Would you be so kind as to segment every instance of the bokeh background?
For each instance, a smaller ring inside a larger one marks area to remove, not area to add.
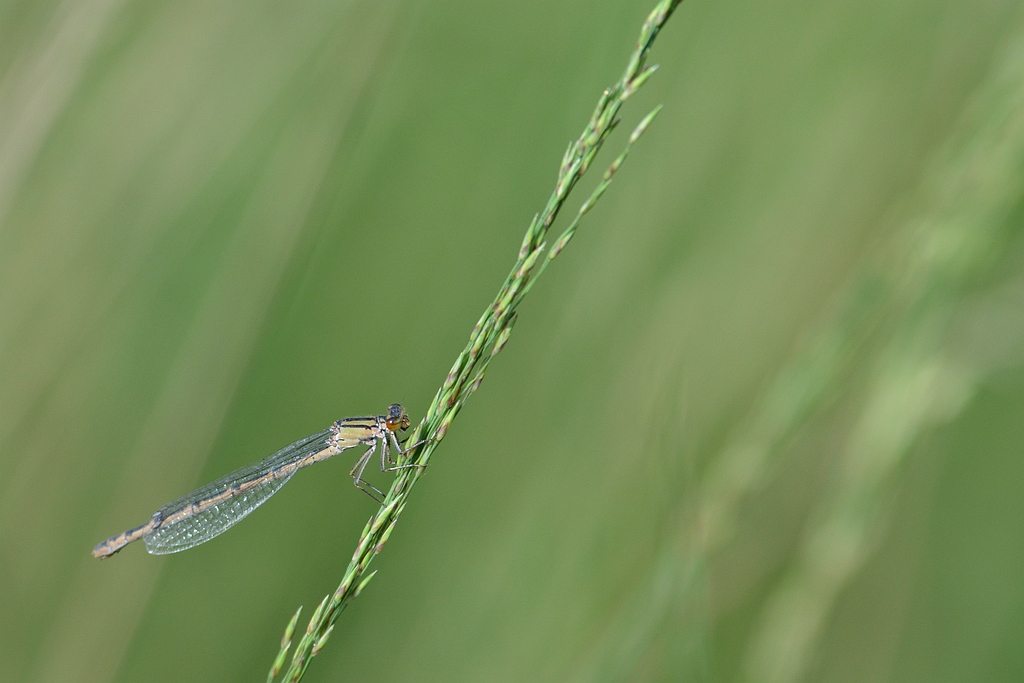
[[[632,126],[658,102],[666,106],[568,248],[526,299],[512,340],[433,458],[366,591],[344,614],[306,681],[1024,681],[1024,10],[1014,0],[687,0],[662,32],[651,58],[662,68],[629,106],[599,166],[609,163]],[[162,503],[344,416],[375,413],[400,400],[417,420],[512,263],[528,221],[547,199],[565,143],[579,134],[602,88],[617,80],[653,0],[473,2],[462,0],[199,1],[7,0],[0,7],[0,679],[12,681],[264,681],[286,622],[300,603],[309,611],[337,584],[373,503],[350,485],[351,453],[304,472],[239,527],[185,554],[156,558],[134,545],[105,563],[89,556],[94,543],[146,520]]]

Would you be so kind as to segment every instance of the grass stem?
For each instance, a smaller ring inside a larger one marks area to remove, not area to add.
[[[399,471],[380,509],[367,523],[340,584],[334,593],[326,597],[314,613],[303,636],[295,648],[290,665],[280,680],[294,683],[302,678],[312,657],[322,650],[338,617],[350,601],[359,594],[373,576],[367,573],[373,559],[382,549],[405,507],[409,495],[434,451],[468,398],[479,388],[490,362],[506,345],[517,317],[516,309],[539,276],[573,237],[582,218],[602,196],[633,145],[646,130],[661,108],[657,107],[644,118],[631,134],[625,148],[609,167],[598,185],[559,238],[549,248],[547,234],[571,192],[590,167],[607,138],[620,122],[619,112],[624,103],[650,78],[656,67],[646,67],[648,54],[660,30],[682,0],[662,0],[647,17],[625,72],[616,84],[602,93],[586,127],[577,140],[570,143],[562,160],[554,189],[545,207],[530,223],[515,263],[493,302],[485,311],[474,328],[465,348],[459,355],[433,400],[427,413],[410,436],[411,444],[425,440],[407,455],[402,464],[418,465]],[[290,643],[298,612],[287,629],[268,681],[276,680]]]

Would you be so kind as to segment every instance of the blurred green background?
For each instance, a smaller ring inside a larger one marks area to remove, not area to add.
[[[662,68],[624,111],[627,130],[658,102],[666,106],[567,250],[525,301],[511,342],[436,453],[366,592],[345,612],[306,681],[1024,681],[1024,241],[1024,13],[1013,0],[686,1],[661,34],[651,58]],[[565,143],[579,134],[601,90],[618,78],[653,0],[480,2],[6,0],[0,7],[0,679],[14,681],[263,681],[289,615],[334,589],[374,504],[351,486],[349,454],[302,473],[243,524],[196,550],[160,559],[133,545],[106,563],[89,556],[93,544],[143,521],[164,502],[345,416],[375,413],[400,400],[417,421],[512,263],[528,221],[548,197]],[[626,141],[620,130],[600,166]]]

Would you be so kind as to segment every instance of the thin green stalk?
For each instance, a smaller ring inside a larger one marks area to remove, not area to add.
[[[656,70],[656,66],[646,67],[648,54],[660,30],[682,0],[662,0],[648,16],[624,74],[616,84],[603,92],[587,125],[578,139],[570,143],[563,158],[554,189],[544,209],[534,217],[524,237],[516,262],[494,300],[482,315],[423,418],[410,437],[410,443],[426,440],[409,453],[404,463],[418,465],[398,472],[380,509],[368,521],[338,588],[320,604],[295,648],[290,665],[280,680],[294,682],[301,679],[310,661],[325,645],[341,612],[367,585],[375,573],[367,573],[372,560],[381,550],[393,531],[414,485],[461,408],[481,383],[491,360],[503,349],[509,338],[517,316],[516,309],[538,277],[573,237],[582,218],[602,196],[633,145],[660,111],[660,106],[645,116],[632,133],[625,148],[609,167],[598,185],[559,238],[549,248],[547,234],[571,192],[590,167],[607,138],[620,122],[618,114],[625,101],[635,93]],[[287,629],[268,681],[276,680],[290,643],[298,613]]]

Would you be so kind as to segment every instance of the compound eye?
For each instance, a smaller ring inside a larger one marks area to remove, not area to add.
[[[385,420],[389,429],[393,431],[400,428],[404,430],[410,421],[400,404],[392,404],[388,409],[388,413]]]

